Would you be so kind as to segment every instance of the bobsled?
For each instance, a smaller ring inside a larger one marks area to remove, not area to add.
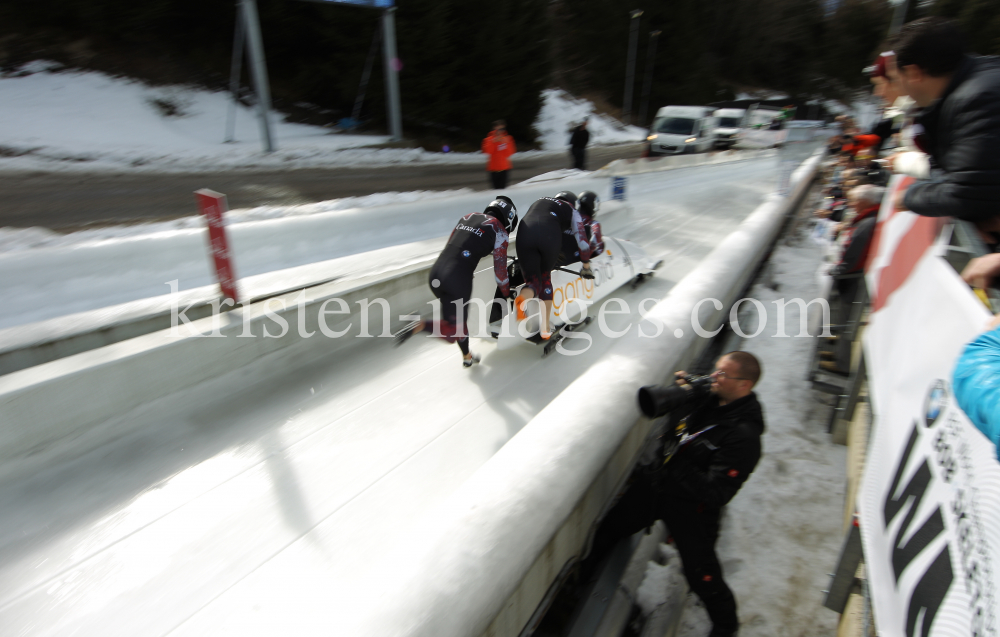
[[[553,328],[551,338],[542,340],[539,334],[538,308],[542,307],[540,303],[529,303],[528,317],[519,323],[516,318],[516,313],[505,313],[500,319],[489,323],[489,336],[496,339],[500,351],[526,344],[543,344],[543,355],[549,354],[564,337],[563,332],[581,329],[592,321],[591,308],[626,284],[630,284],[634,287],[653,274],[663,261],[652,260],[640,246],[629,241],[605,236],[605,251],[590,261],[595,279],[585,279],[579,276],[580,263],[576,262],[552,271],[553,300],[549,323]],[[522,288],[523,284],[512,290],[512,297]]]

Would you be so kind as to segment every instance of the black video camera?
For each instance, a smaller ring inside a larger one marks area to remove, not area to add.
[[[668,385],[644,386],[638,391],[638,397],[640,409],[646,417],[653,418],[662,416],[679,407],[683,406],[691,401],[706,396],[713,381],[712,375],[687,375],[683,377],[685,385],[672,384]]]

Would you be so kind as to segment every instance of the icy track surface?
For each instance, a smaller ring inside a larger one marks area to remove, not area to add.
[[[181,291],[214,283],[203,222],[195,217],[173,222],[78,232],[62,238],[57,245],[0,253],[0,329],[170,293],[170,281],[177,280]],[[343,208],[336,202],[233,212],[229,228],[230,246],[237,275],[241,278],[432,238],[448,236],[460,216],[485,208],[493,194],[457,191],[453,193],[419,193],[411,197],[378,195],[364,198],[355,206]],[[776,169],[776,159],[768,158],[715,166],[695,167],[629,177],[629,198],[635,209],[635,226],[619,227],[619,218],[608,218],[605,234],[619,234],[655,251],[655,244],[645,245],[672,225],[664,222],[664,214],[703,208],[705,213],[749,200],[741,188],[752,188],[759,202],[758,190],[770,184]],[[609,179],[575,171],[560,171],[546,180],[541,176],[506,190],[523,215],[534,200],[567,189],[577,192],[590,188],[606,199]],[[663,228],[651,237],[643,231]]]
[[[139,432],[69,463],[0,484],[0,624],[10,635],[346,635],[353,617],[351,600],[369,597],[358,585],[367,569],[391,548],[420,541],[409,532],[426,512],[455,489],[615,342],[600,334],[596,322],[584,330],[594,338],[590,350],[578,356],[553,355],[544,359],[532,345],[499,353],[491,342],[473,341],[473,349],[484,356],[481,366],[462,369],[457,346],[419,337],[394,350],[385,339],[362,339],[320,363],[302,367],[293,356],[266,359],[200,387],[156,401],[122,417],[140,421]],[[622,331],[635,321],[640,299],[661,298],[773,190],[777,168],[774,159],[675,171],[631,180],[635,212],[611,233],[635,241],[665,262],[656,277],[633,291],[627,285],[620,294],[634,312],[610,317],[609,326]],[[431,237],[445,233],[472,201],[429,204],[425,217],[398,219],[391,209],[365,211],[350,227],[371,229],[372,237],[352,240],[366,250],[404,222]],[[524,209],[533,197],[553,190],[542,186],[513,196]],[[600,186],[582,179],[557,184],[574,190]],[[277,247],[261,263],[281,261]],[[331,245],[346,246],[351,235],[346,233]],[[292,251],[317,259],[313,248]],[[298,241],[327,241],[301,233]],[[133,268],[133,262],[117,261],[115,268]]]

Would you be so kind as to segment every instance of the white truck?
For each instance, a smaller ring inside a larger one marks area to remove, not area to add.
[[[715,135],[715,147],[727,149],[731,148],[736,142],[746,114],[746,109],[730,108],[724,108],[714,111],[713,116],[716,122]]]
[[[715,120],[712,114],[713,108],[700,106],[667,106],[658,110],[647,137],[647,156],[670,155],[710,151],[715,143]]]

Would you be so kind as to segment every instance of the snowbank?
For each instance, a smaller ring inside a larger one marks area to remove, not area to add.
[[[169,221],[105,227],[83,230],[67,234],[60,234],[41,227],[22,228],[0,227],[0,254],[40,248],[84,246],[110,240],[168,233],[180,230],[203,229],[206,224],[198,214]],[[246,209],[236,209],[226,213],[226,225],[231,226],[249,222],[316,215],[326,213],[442,199],[451,199],[457,196],[473,194],[472,189],[464,188],[459,190],[437,191],[384,192],[365,196],[339,198],[307,204],[279,206],[262,206]]]
[[[416,149],[378,148],[389,140],[387,136],[338,133],[332,129],[281,121],[279,114],[271,113],[277,150],[270,154],[262,152],[255,110],[241,105],[236,108],[234,141],[225,143],[228,114],[233,105],[228,93],[185,86],[152,87],[131,79],[111,77],[97,72],[68,71],[55,62],[34,61],[0,78],[0,103],[4,103],[4,116],[0,121],[0,170],[175,172],[238,169],[274,170],[316,167],[377,166],[408,164],[473,164],[483,162],[482,153],[439,153]],[[543,135],[543,150],[517,154],[524,157],[565,150],[569,126],[590,115],[591,144],[607,144],[640,140],[645,133],[637,127],[625,127],[607,116],[593,115],[590,101],[576,100],[561,91],[547,90],[543,93],[545,104],[534,125]]]
[[[627,126],[609,116],[595,113],[593,104],[588,100],[576,99],[560,89],[548,89],[542,92],[543,104],[534,126],[539,136],[538,141],[545,150],[568,149],[570,128],[587,118],[591,144],[603,144],[626,143],[642,141],[646,135],[646,130],[636,126]]]

